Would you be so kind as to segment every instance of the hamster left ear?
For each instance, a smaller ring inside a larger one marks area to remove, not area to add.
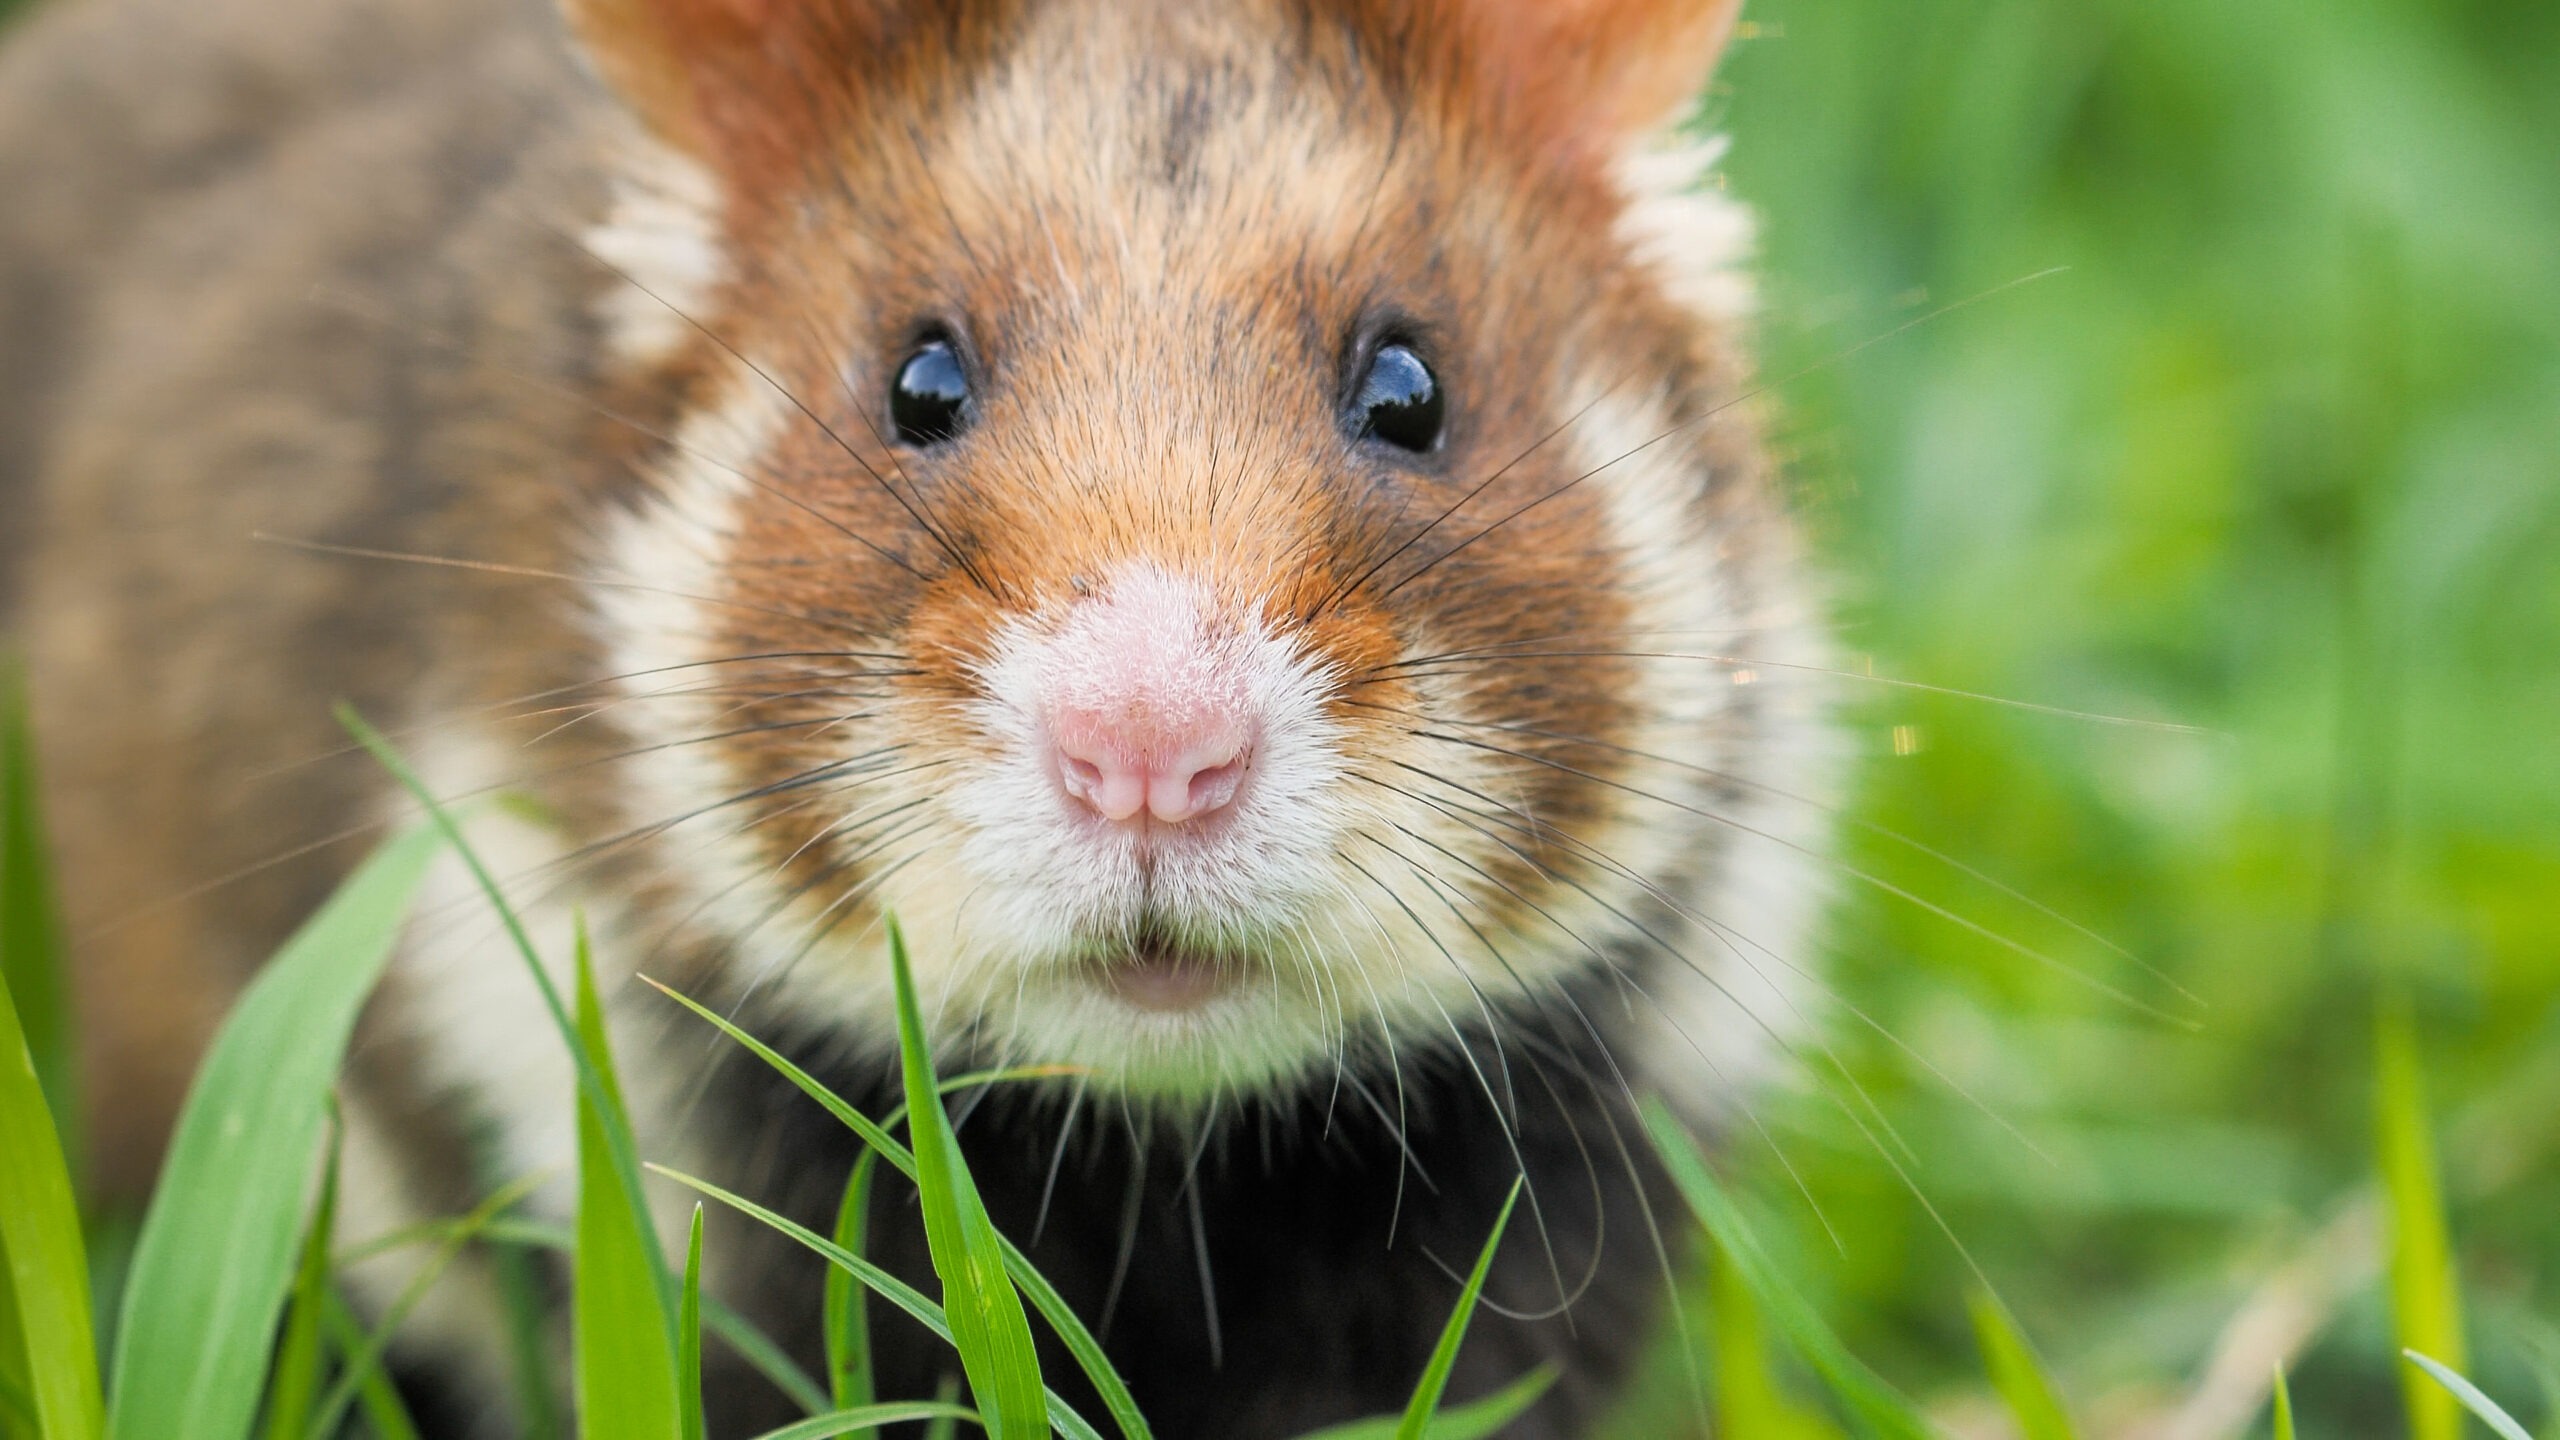
[[[882,0],[559,0],[572,32],[599,75],[645,125],[678,149],[727,169],[772,160],[805,141],[830,84],[848,84],[855,61],[882,27]]]
[[[1640,133],[1677,122],[1706,85],[1737,23],[1742,0],[1460,0],[1483,61],[1498,72],[1492,77],[1504,92],[1528,98],[1566,128],[1602,138]]]

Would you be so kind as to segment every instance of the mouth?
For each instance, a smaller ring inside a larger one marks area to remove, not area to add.
[[[1161,935],[1142,935],[1127,951],[1101,960],[1097,966],[1102,984],[1133,1008],[1159,1014],[1195,1013],[1243,984],[1249,965],[1240,957],[1206,951]]]

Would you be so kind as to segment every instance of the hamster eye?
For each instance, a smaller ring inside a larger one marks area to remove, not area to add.
[[[927,339],[902,363],[895,377],[889,400],[890,417],[900,442],[923,449],[955,438],[967,424],[970,394],[967,375],[949,340],[940,338]]]
[[[1410,452],[1423,453],[1434,449],[1442,435],[1445,405],[1442,392],[1432,371],[1412,349],[1402,343],[1382,346],[1370,361],[1351,408],[1360,425],[1359,438],[1380,440]]]

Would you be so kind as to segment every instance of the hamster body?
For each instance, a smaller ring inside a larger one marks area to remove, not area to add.
[[[1452,1391],[1464,1400],[1547,1363],[1562,1379],[1511,1434],[1573,1434],[1603,1407],[1663,1304],[1681,1230],[1633,1122],[1633,1096],[1658,1092],[1709,1126],[1742,1102],[1799,1020],[1829,755],[1805,570],[1746,400],[1744,223],[1674,133],[1733,20],[1725,3],[1247,0],[1235,4],[715,0],[54,0],[0,42],[0,602],[31,666],[105,1181],[136,1192],[222,1004],[406,806],[329,717],[342,697],[391,733],[466,822],[554,964],[586,918],[643,1149],[826,1229],[856,1148],[823,1112],[640,983],[645,973],[735,1015],[875,1115],[897,1103],[884,918],[903,924],[941,1069],[1051,1067],[955,1098],[964,1146],[995,1217],[1098,1331],[1163,1436],[1280,1436],[1400,1407],[1515,1176],[1529,1183]],[[349,1064],[344,1234],[460,1211],[499,1180],[548,1172],[535,1209],[565,1214],[575,1160],[571,1072],[528,978],[458,864],[433,874]],[[506,1435],[511,1381],[493,1278],[477,1259],[439,1285],[404,1330],[403,1365],[446,1434]],[[768,1231],[714,1217],[710,1282],[732,1306],[811,1359],[821,1272]],[[795,1413],[744,1365],[713,1355],[714,1429],[744,1435]],[[883,1396],[931,1396],[949,1352],[876,1316]],[[871,1215],[884,1264],[930,1279],[911,1197],[884,1190]],[[376,1306],[408,1277],[395,1255],[350,1276]],[[1052,1384],[1095,1414],[1070,1361],[1044,1351]]]

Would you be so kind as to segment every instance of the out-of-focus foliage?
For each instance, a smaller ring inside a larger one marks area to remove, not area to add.
[[[2485,0],[2236,5],[2188,0],[1755,0],[1709,116],[1734,138],[1728,180],[1763,216],[1766,367],[1779,389],[1776,419],[1832,570],[1852,669],[2211,732],[2103,724],[1845,680],[1866,757],[1849,814],[1955,855],[2158,965],[2202,1005],[2068,927],[1874,832],[1850,828],[1853,863],[2140,1001],[2137,1007],[1847,877],[1829,956],[1841,993],[2024,1136],[2016,1139],[1873,1030],[1842,1014],[1835,1043],[1909,1154],[1860,1132],[1830,1084],[1762,1110],[1843,1243],[1836,1250],[1764,1145],[1736,1155],[1768,1236],[1854,1349],[1902,1388],[1977,1414],[1981,1369],[1966,1319],[1967,1266],[1896,1169],[1936,1205],[2104,1435],[2195,1382],[2224,1323],[2287,1266],[2345,1291],[2291,1374],[2305,1434],[2398,1433],[2401,1373],[2373,1245],[2322,1246],[2323,1228],[2371,1193],[2374,1009],[2404,993],[2425,1060],[2478,1380],[2494,1395],[2534,1395],[2533,1348],[2560,1304],[2560,495],[2560,7]],[[1843,360],[1840,353],[1905,321],[2056,265],[2067,269],[1970,304]]]

